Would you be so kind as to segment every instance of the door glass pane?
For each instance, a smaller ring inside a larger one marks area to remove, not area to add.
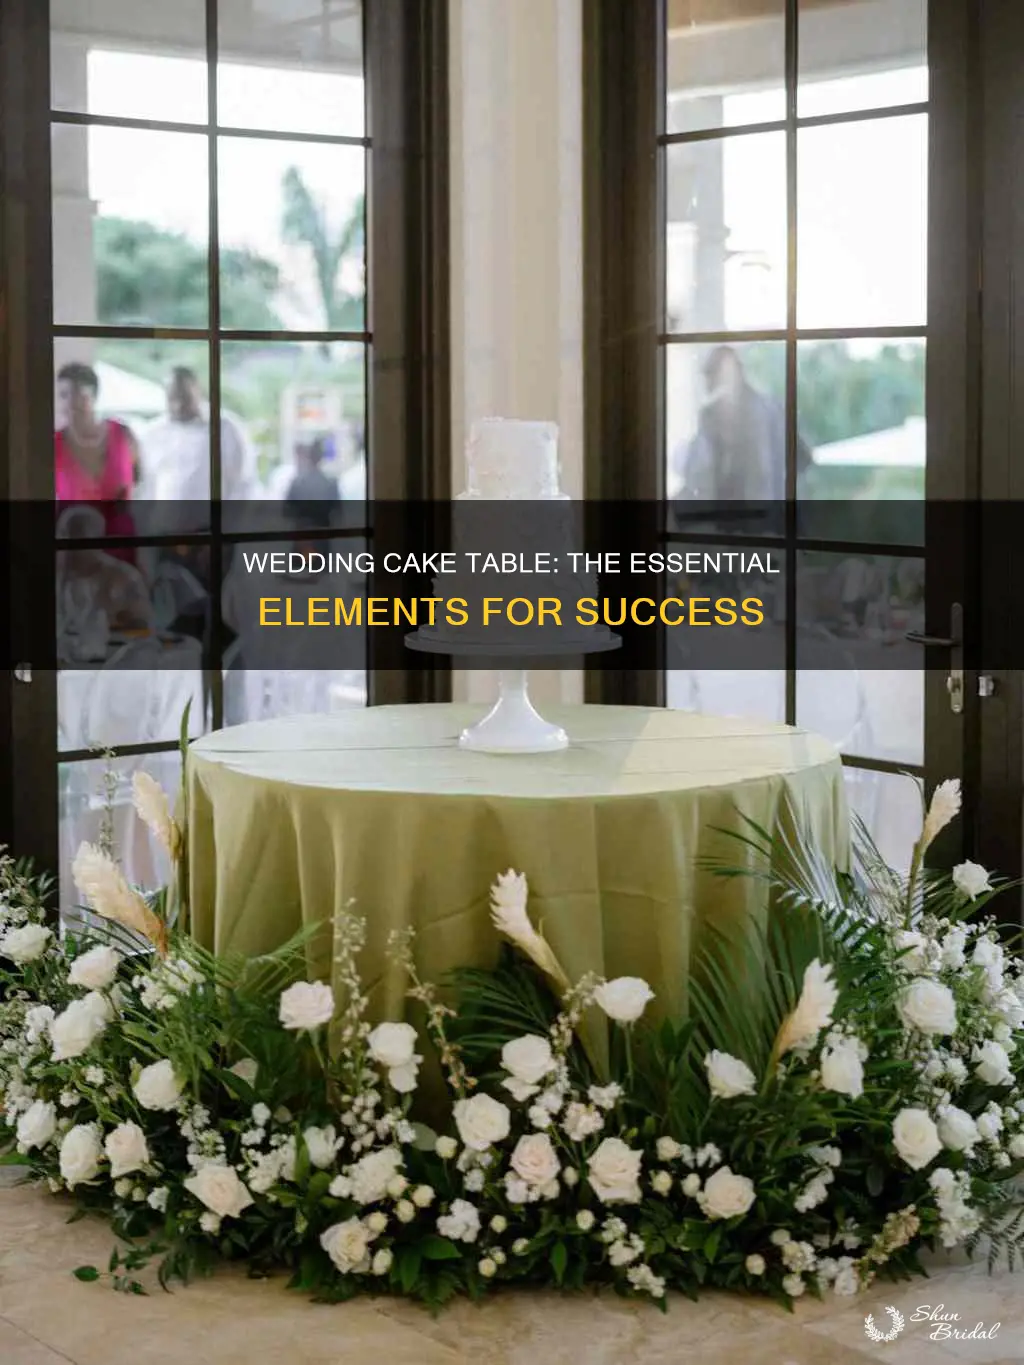
[[[923,762],[924,698],[923,650],[905,641],[906,632],[924,629],[924,559],[852,553],[803,552],[798,558],[796,667],[797,671],[797,723],[826,735],[846,754],[917,764]]]
[[[801,328],[828,328],[923,325],[926,320],[927,166],[928,123],[926,114],[804,128],[798,131],[798,323]]]
[[[714,500],[783,498],[785,494],[785,343],[772,341],[732,345],[676,343],[665,347],[666,381],[666,487],[670,497]]]
[[[925,488],[926,436],[925,413],[926,342],[922,340],[857,339],[797,343],[798,409],[801,435],[809,449],[810,461],[800,485],[801,496],[840,500],[923,499]]]
[[[799,63],[798,114],[802,117],[923,102],[928,99],[927,38],[927,0],[845,0],[838,4],[826,4],[819,0],[799,0]]]
[[[54,110],[184,123],[206,123],[208,115],[207,76],[204,0],[131,0],[131,4],[120,0],[50,0],[51,59],[51,105]]]
[[[765,0],[754,9],[744,0],[669,0],[667,7],[667,93],[666,130],[671,133],[778,120],[785,116],[785,0]]]
[[[785,719],[786,679],[785,670],[737,670],[679,669],[666,672],[666,705],[671,708],[723,716],[751,717],[782,723]]]
[[[54,321],[59,324],[158,325],[172,327],[200,327],[208,324],[208,164],[205,136],[102,126],[85,127],[55,123],[52,134]]]
[[[132,774],[143,770],[158,781],[175,809],[180,783],[180,758],[177,750],[142,756],[92,759],[59,765],[59,790],[60,812],[59,835],[60,876],[59,889],[61,914],[64,919],[76,913],[79,901],[70,870],[80,843],[109,844],[130,883],[150,891],[166,884],[170,874],[169,858],[137,814],[132,801]]]
[[[359,147],[241,138],[220,138],[218,156],[222,291],[230,282],[233,302],[222,310],[223,327],[298,330],[362,330],[365,316],[365,152]]]
[[[364,109],[362,7],[358,0],[327,4],[322,0],[265,0],[256,6],[241,0],[219,0],[218,124],[225,127],[360,137],[364,132]]]
[[[339,623],[334,604],[366,598],[369,580],[366,570],[367,541],[361,537],[325,538],[314,534],[322,524],[316,515],[308,525],[315,498],[297,504],[281,504],[295,531],[295,539],[234,544],[226,570],[222,593],[222,618],[233,639],[224,654],[224,724],[230,725],[277,716],[324,713],[367,704],[366,662],[367,627]],[[278,554],[283,568],[272,569],[266,555]],[[318,622],[324,629],[300,623]]]
[[[922,805],[919,783],[908,775],[872,771],[848,766],[844,770],[847,800],[850,807],[863,821],[886,862],[900,872],[908,872],[913,845],[921,831]]]
[[[667,154],[666,325],[673,332],[761,329],[784,326],[786,313],[786,195],[785,134],[781,132],[733,136],[668,146]]]
[[[802,668],[797,675],[797,717],[799,725],[827,737],[846,755],[881,759],[915,765],[923,763],[924,721],[924,673],[905,670],[858,669],[849,667],[830,670]]]
[[[139,536],[201,531],[209,529],[210,457],[208,390],[208,348],[205,341],[166,341],[162,339],[60,338],[55,340],[55,487],[58,501],[69,503],[83,499],[99,502],[100,534]]]
[[[233,420],[253,453],[259,498],[270,500],[249,505],[244,511],[249,524],[266,530],[290,494],[304,501],[363,503],[366,497],[366,348],[355,343],[319,343],[272,342],[223,342],[221,349],[222,407],[226,418]]]

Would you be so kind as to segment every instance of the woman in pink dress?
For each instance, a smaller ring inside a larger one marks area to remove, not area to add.
[[[138,451],[135,439],[125,425],[112,419],[100,419],[96,412],[98,377],[90,366],[78,362],[65,365],[58,373],[58,411],[61,424],[55,435],[55,467],[56,501],[60,504],[87,502],[100,504],[107,535],[131,535],[134,530],[134,522],[124,505],[131,497],[138,466]],[[122,552],[120,557],[133,558],[131,552]]]

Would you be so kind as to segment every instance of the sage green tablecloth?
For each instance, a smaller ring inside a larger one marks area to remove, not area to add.
[[[489,922],[488,891],[495,874],[511,866],[527,873],[532,911],[569,974],[640,975],[653,985],[660,1011],[683,1007],[690,964],[703,926],[765,913],[765,886],[753,878],[718,879],[699,864],[707,854],[738,864],[745,850],[717,830],[742,828],[742,814],[771,829],[789,793],[824,850],[846,858],[847,818],[839,758],[826,740],[797,729],[761,722],[628,707],[550,708],[549,716],[567,728],[572,746],[560,754],[502,757],[460,751],[455,743],[461,728],[480,716],[480,707],[417,704],[257,722],[214,733],[194,742],[189,756],[191,901],[194,931],[205,946],[256,953],[273,949],[304,924],[325,923],[350,902],[369,921],[363,968],[375,1016],[402,1017],[404,982],[384,954],[389,930],[411,924],[417,928],[420,970],[434,980],[452,966],[491,964],[499,946]],[[310,942],[309,968],[318,977],[331,975],[331,936],[327,927]]]

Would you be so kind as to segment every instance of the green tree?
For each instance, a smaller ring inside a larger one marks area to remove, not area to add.
[[[924,416],[925,350],[923,344],[898,342],[881,346],[873,355],[854,354],[844,340],[799,345],[797,357],[797,386],[800,435],[812,447],[903,425],[909,416]],[[783,402],[785,390],[784,347],[776,343],[755,343],[742,349],[742,358],[748,378],[759,389]]]
[[[168,232],[143,221],[101,216],[94,221],[94,252],[97,282],[97,318],[100,323],[124,325],[147,322],[179,327],[203,327],[208,323],[208,251],[181,233]],[[220,251],[220,295],[222,324],[228,327],[274,330],[282,326],[272,303],[279,286],[279,270],[275,263],[250,250],[227,247]]]
[[[292,166],[285,171],[282,184],[283,197],[282,234],[285,242],[308,247],[312,255],[323,312],[325,328],[329,330],[359,330],[363,326],[364,294],[347,291],[341,283],[341,267],[345,260],[357,254],[362,257],[365,244],[365,197],[360,195],[347,219],[338,229],[332,226],[325,206],[317,201],[297,167]]]

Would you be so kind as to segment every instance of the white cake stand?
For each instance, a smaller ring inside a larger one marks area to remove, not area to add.
[[[499,695],[493,707],[480,721],[462,731],[459,741],[460,748],[486,753],[511,755],[562,751],[569,746],[569,737],[563,728],[545,720],[534,707],[528,695],[528,674],[526,668],[499,669]],[[577,641],[570,645],[549,641],[516,648],[514,657],[569,657],[617,649],[621,644],[621,637],[610,634]],[[460,644],[432,638],[421,631],[406,636],[406,645],[413,649],[457,657],[474,657],[500,660],[502,652],[493,645]]]

